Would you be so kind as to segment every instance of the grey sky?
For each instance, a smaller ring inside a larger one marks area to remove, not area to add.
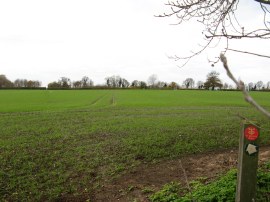
[[[174,18],[168,19],[154,17],[155,14],[160,14],[169,9],[164,6],[165,0],[105,0],[101,1],[87,0],[49,0],[45,1],[35,0],[0,0],[0,74],[5,74],[9,79],[14,80],[18,78],[35,79],[42,81],[44,87],[49,82],[58,80],[62,76],[68,77],[74,80],[78,80],[87,75],[97,84],[104,83],[105,76],[118,75],[131,81],[137,79],[146,81],[151,74],[157,74],[160,81],[175,81],[181,84],[184,79],[188,77],[204,81],[207,73],[213,70],[220,72],[223,81],[229,81],[219,62],[213,69],[206,59],[218,56],[222,46],[222,42],[218,48],[209,50],[192,60],[183,68],[176,67],[182,63],[168,59],[168,55],[185,55],[198,48],[198,43],[203,42],[199,24],[190,23],[179,26],[169,25],[176,22]],[[237,53],[228,53],[229,64],[236,76],[248,82],[256,82],[260,80],[265,82],[270,81],[270,60]],[[258,3],[251,1],[244,1],[239,7],[241,11],[239,16],[245,27],[262,24],[262,17]],[[239,40],[231,43],[231,48],[256,52],[269,55],[270,40],[261,41]]]

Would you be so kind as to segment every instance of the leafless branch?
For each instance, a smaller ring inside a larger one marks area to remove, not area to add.
[[[262,5],[262,3],[265,4],[270,4],[270,1],[268,0],[254,0],[261,3]]]
[[[228,48],[227,50],[237,52],[248,54],[249,54],[261,57],[270,58],[270,56],[259,54],[245,51],[237,50]]]
[[[246,90],[245,86],[243,81],[239,80],[238,82],[231,72],[228,65],[227,60],[227,59],[223,53],[220,54],[220,59],[223,64],[224,67],[226,71],[228,76],[237,86],[243,93],[244,97],[245,100],[253,106],[259,111],[265,115],[270,119],[270,113],[258,104],[250,95]]]
[[[210,48],[213,43],[222,39],[240,39],[244,38],[255,39],[270,39],[270,29],[269,18],[268,14],[270,13],[269,9],[264,5],[260,4],[264,17],[263,16],[264,27],[256,27],[252,30],[246,30],[244,25],[240,24],[237,18],[236,13],[238,6],[239,0],[169,0],[165,5],[170,7],[170,10],[166,13],[155,17],[170,17],[174,16],[177,18],[178,24],[185,23],[183,22],[194,20],[203,25],[205,27],[202,31],[206,43],[202,46],[197,51],[193,51],[190,55],[183,57],[174,57],[175,60],[181,60],[188,61],[183,64],[185,65],[189,60],[187,59],[197,56],[208,48]]]
[[[179,163],[182,170],[183,172],[183,176],[184,174],[186,184],[191,197],[191,200],[194,202],[195,202],[195,201],[192,194],[192,190],[190,186],[188,178],[185,170],[182,164],[181,158],[180,160],[179,158]]]
[[[235,115],[239,117],[239,118],[252,124],[259,128],[260,130],[264,129],[263,130],[265,129],[263,128],[255,122],[253,121],[252,121],[246,117],[245,118],[242,114],[241,116],[239,113]]]
[[[224,37],[230,39],[237,39],[248,38],[252,38],[269,39],[270,37],[270,30],[264,29],[257,29],[259,30],[254,30],[251,32],[243,34],[243,33],[240,35],[226,34],[224,30],[222,34],[215,34],[210,31],[209,30],[210,35],[206,35],[206,38],[215,38]]]

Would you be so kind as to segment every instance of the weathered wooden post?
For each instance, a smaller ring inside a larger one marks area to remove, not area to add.
[[[257,171],[258,163],[258,153],[259,149],[258,142],[259,132],[259,128],[255,125],[244,121],[242,131],[240,137],[238,163],[237,185],[236,202],[255,202],[256,198]]]

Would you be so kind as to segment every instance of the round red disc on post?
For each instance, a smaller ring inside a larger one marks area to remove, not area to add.
[[[247,126],[249,127],[245,128],[244,134],[246,139],[251,141],[255,141],[258,137],[259,136],[259,132],[257,128],[256,127],[251,125],[252,126]]]

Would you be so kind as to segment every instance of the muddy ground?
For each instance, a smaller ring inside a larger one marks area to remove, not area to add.
[[[148,201],[148,197],[151,191],[158,191],[163,185],[172,181],[180,182],[183,185],[187,185],[187,181],[195,180],[201,177],[205,177],[209,180],[213,180],[230,169],[237,167],[237,158],[238,152],[236,148],[231,150],[227,150],[204,153],[204,154],[189,155],[178,159],[163,161],[155,164],[143,163],[133,170],[126,173],[120,177],[109,182],[106,182],[100,190],[93,194],[91,201],[97,202],[106,201],[118,201],[122,202],[135,201],[139,201],[143,202]],[[261,147],[259,156],[260,164],[270,159],[270,146]]]

